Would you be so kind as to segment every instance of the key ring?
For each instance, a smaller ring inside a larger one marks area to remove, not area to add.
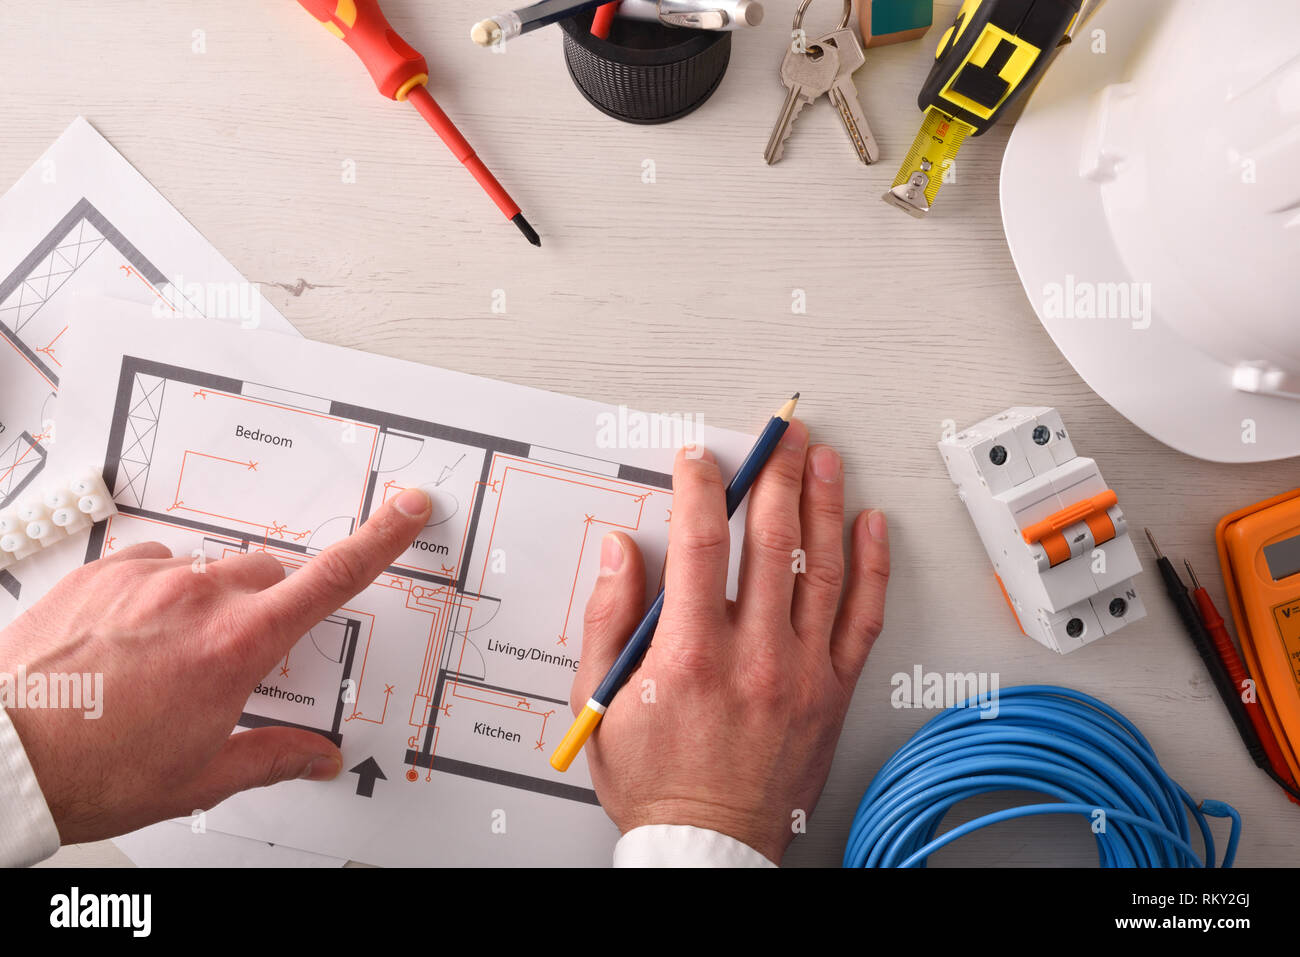
[[[792,31],[798,31],[802,29],[802,22],[806,11],[811,4],[812,0],[801,0],[796,12],[792,27]],[[837,29],[842,30],[848,28],[851,19],[852,11],[852,0],[844,0],[844,11],[842,21]]]

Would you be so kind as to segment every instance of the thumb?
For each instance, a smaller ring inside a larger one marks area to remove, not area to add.
[[[579,712],[617,657],[642,618],[645,610],[645,567],[640,551],[628,535],[612,531],[603,538],[601,549],[601,571],[586,607],[580,661],[573,688],[571,703],[575,714]]]
[[[342,769],[342,755],[334,744],[320,735],[300,729],[273,726],[248,730],[232,735],[190,786],[181,813],[188,815],[195,808],[210,809],[234,794],[250,789],[298,779],[321,781],[333,779]]]

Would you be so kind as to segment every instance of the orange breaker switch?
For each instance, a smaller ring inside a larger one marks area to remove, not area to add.
[[[1081,523],[1086,524],[1092,536],[1094,546],[1112,540],[1116,534],[1114,523],[1107,513],[1110,508],[1117,505],[1117,494],[1112,490],[1108,490],[1073,504],[1025,528],[1021,534],[1027,545],[1040,544],[1048,554],[1051,565],[1055,566],[1069,559],[1072,552],[1063,532],[1071,526]]]

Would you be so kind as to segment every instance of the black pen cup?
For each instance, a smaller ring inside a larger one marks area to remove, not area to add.
[[[615,17],[608,40],[593,36],[590,31],[594,9],[559,22],[564,34],[564,53],[569,73],[582,95],[601,112],[625,122],[640,124],[664,123],[686,116],[704,103],[717,88],[728,68],[732,33],[668,27],[658,23]]]

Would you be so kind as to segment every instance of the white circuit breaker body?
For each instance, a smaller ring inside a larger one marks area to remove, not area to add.
[[[1024,635],[1061,654],[1067,653],[1144,617],[1146,611],[1131,580],[1142,570],[1124,515],[1093,459],[1077,455],[1058,413],[1047,407],[1014,407],[942,440],[938,446],[962,502],[966,504],[994,568],[995,575]]]

